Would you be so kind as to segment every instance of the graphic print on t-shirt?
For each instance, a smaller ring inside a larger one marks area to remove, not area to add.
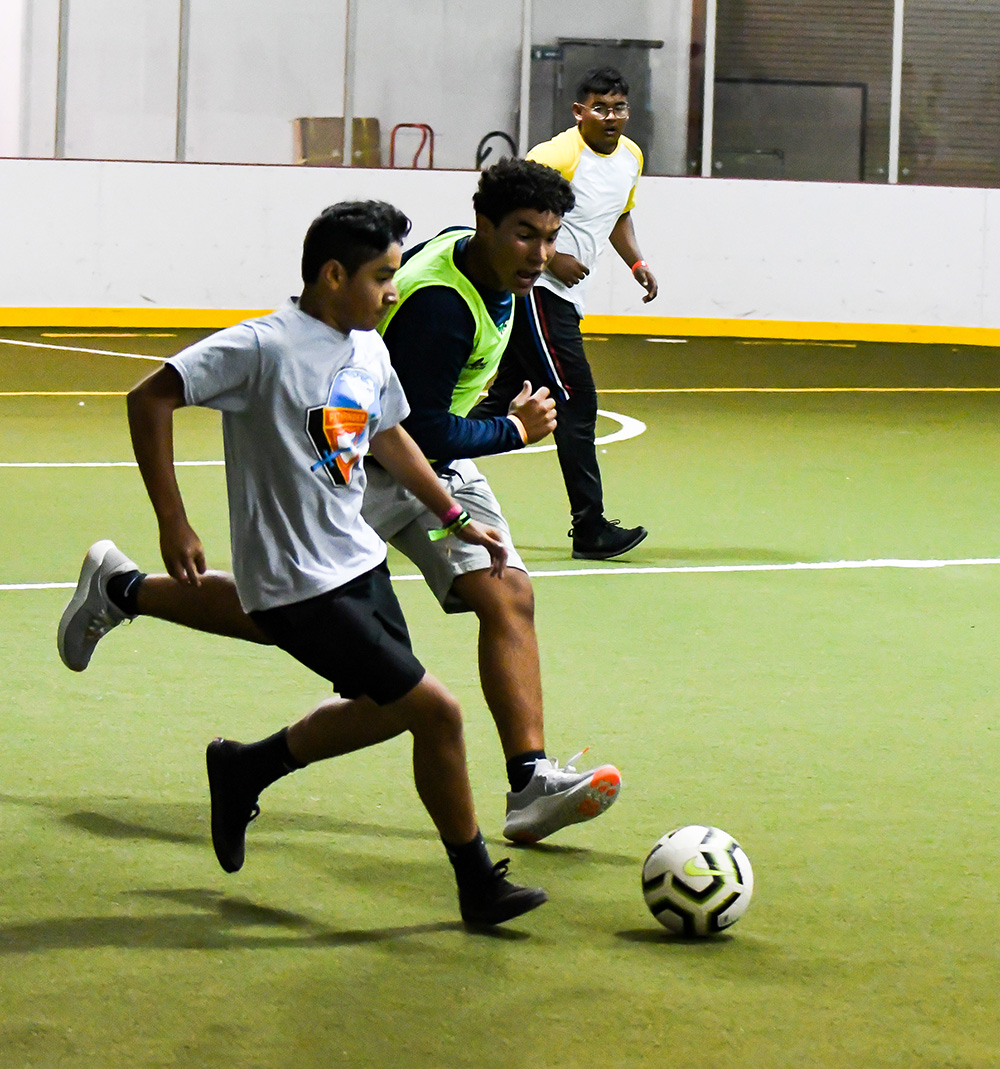
[[[311,470],[323,469],[335,485],[347,486],[360,458],[367,452],[371,422],[380,416],[379,395],[377,385],[370,375],[358,368],[344,368],[337,373],[330,388],[326,404],[308,409],[306,420],[306,429],[319,458]]]

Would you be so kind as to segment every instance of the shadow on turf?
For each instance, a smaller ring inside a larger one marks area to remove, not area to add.
[[[548,842],[529,844],[511,842],[504,839],[486,837],[488,843],[505,851],[522,852],[529,854],[545,855],[589,862],[632,867],[637,861],[633,856],[605,851],[594,850],[584,847]]]
[[[196,912],[157,914],[146,916],[87,916],[56,918],[20,924],[0,925],[0,955],[21,954],[48,950],[108,947],[127,949],[268,949],[353,946],[379,943],[442,932],[459,932],[508,940],[529,939],[528,933],[512,929],[468,929],[459,920],[367,929],[338,930],[320,924],[305,915],[258,904],[241,897],[230,897],[211,889],[190,888],[182,889],[154,889],[125,892],[126,896],[180,903]],[[254,934],[246,929],[275,928],[275,934]]]
[[[839,969],[838,963],[824,959],[807,965],[798,954],[789,951],[783,944],[762,937],[749,928],[740,927],[707,937],[689,937],[671,933],[653,921],[652,927],[619,930],[614,935],[624,942],[652,947],[651,953],[676,953],[684,955],[696,955],[701,967],[715,968],[720,978],[731,979],[735,961],[750,977],[760,971],[771,982],[787,980],[799,985],[806,974],[827,978]]]
[[[47,810],[74,829],[116,840],[147,840],[186,844],[202,844],[207,838],[207,829],[197,832],[182,829],[206,829],[209,812],[208,799],[203,803],[162,803],[110,797],[102,800],[103,812],[92,808],[74,809],[84,799],[57,797],[21,797],[0,793],[0,803],[27,806]],[[297,813],[266,808],[264,812],[268,832],[290,830],[349,834],[439,842],[438,837],[433,828],[425,829],[393,827],[312,814]],[[85,800],[91,804],[96,800],[91,796]]]
[[[721,932],[708,938],[700,937],[688,937],[674,934],[661,927],[623,930],[616,933],[618,938],[628,942],[646,944],[708,947],[724,945],[732,941],[734,937],[730,932]]]
[[[658,565],[709,564],[732,565],[768,563],[796,563],[809,557],[798,554],[760,548],[730,547],[702,547],[692,548],[655,546],[646,541],[638,549],[606,562],[594,561],[582,561],[581,567],[600,563],[653,566]],[[530,556],[529,570],[535,569],[535,561],[568,562],[572,560],[569,547],[535,546],[518,544],[518,549],[522,556]]]
[[[37,807],[56,814],[59,820],[76,830],[114,840],[163,842],[184,845],[203,845],[208,839],[208,804],[162,803],[154,803],[125,798],[107,798],[103,800],[103,812],[94,808],[72,809],[81,799],[41,797],[20,797],[0,793],[0,803]],[[281,810],[264,809],[258,830],[272,833],[286,831],[397,839],[439,843],[439,837],[433,828],[405,828]],[[525,851],[612,865],[634,865],[635,858],[627,855],[550,842],[524,846],[487,835],[489,844],[503,850]]]
[[[203,836],[164,830],[123,820],[93,811],[83,811],[66,814],[61,818],[65,823],[85,831],[108,838],[126,840],[149,840],[174,843],[199,843],[203,841]]]

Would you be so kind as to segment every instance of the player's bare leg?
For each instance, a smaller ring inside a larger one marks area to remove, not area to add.
[[[563,767],[546,757],[538,644],[534,626],[534,600],[529,577],[518,569],[509,569],[501,581],[482,570],[457,577],[454,590],[477,614],[480,623],[479,662],[482,689],[499,733],[511,783],[504,834],[518,842],[536,842],[569,824],[599,816],[616,800],[622,777],[610,764],[579,774],[570,763]],[[268,640],[241,608],[232,576],[221,572],[208,572],[199,587],[181,583],[165,575],[142,576],[136,565],[110,542],[100,542],[89,550],[76,593],[65,611],[59,629],[59,650],[64,663],[75,671],[84,671],[98,642],[110,630],[139,613],[207,632],[267,645]],[[140,580],[134,594],[135,603],[124,608],[109,601],[107,586],[110,577]],[[256,806],[255,792],[245,812]]]
[[[521,570],[510,569],[499,582],[486,569],[461,576],[455,580],[455,591],[477,615],[479,622],[478,656],[482,691],[497,727],[505,758],[544,748],[543,702],[538,645],[534,625],[534,599],[529,577]],[[210,633],[269,645],[269,640],[242,609],[231,574],[213,571],[205,574],[199,587],[183,584],[167,575],[149,575],[142,581],[137,600],[139,613]]]
[[[511,781],[504,830],[505,837],[521,843],[534,843],[571,824],[593,819],[606,811],[618,797],[622,776],[612,764],[577,773],[572,757],[565,767],[545,757],[542,687],[537,639],[534,624],[534,599],[529,577],[518,569],[509,569],[500,583],[481,570],[457,577],[452,588],[479,617],[479,664],[482,690],[500,735]]]
[[[140,615],[149,616],[205,632],[262,644],[271,644],[269,640],[244,611],[240,603],[232,574],[211,570],[203,575],[199,586],[179,582],[168,575],[147,575],[143,580],[137,595],[137,604]]]
[[[69,669],[80,672],[85,671],[97,646],[110,631],[140,615],[147,615],[206,632],[268,645],[268,640],[243,610],[238,597],[233,577],[227,573],[212,571],[203,575],[199,586],[180,582],[167,575],[144,575],[135,563],[110,540],[102,540],[91,546],[84,559],[77,586],[60,619],[57,636],[59,655]]]
[[[518,569],[508,569],[502,580],[494,579],[485,569],[457,577],[453,585],[454,592],[476,613],[479,623],[478,659],[482,691],[498,730],[504,754],[507,759],[526,752],[544,750],[544,717],[539,652],[534,623],[534,597],[529,577]]]
[[[398,701],[381,706],[367,698],[326,700],[299,721],[275,735],[248,746],[218,738],[208,746],[207,759],[212,805],[212,837],[217,857],[225,871],[235,872],[243,865],[246,827],[260,812],[256,799],[264,788],[296,768],[383,742],[408,730],[413,737],[413,769],[417,790],[443,841],[457,879],[461,916],[469,924],[498,924],[529,911],[548,900],[544,890],[513,885],[506,878],[508,861],[492,864],[477,825],[467,768],[461,711],[456,701],[436,679],[426,673],[420,683]]]
[[[413,768],[418,793],[443,839],[449,842],[467,843],[478,832],[467,769],[461,710],[456,701],[440,682],[428,674],[403,699],[380,707],[368,698],[324,701],[287,730],[288,749],[299,765],[305,765],[374,745],[408,731],[413,735]]]

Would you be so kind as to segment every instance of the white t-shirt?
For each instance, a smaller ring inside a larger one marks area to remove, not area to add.
[[[375,331],[343,334],[301,311],[293,298],[274,313],[215,333],[167,361],[183,378],[185,402],[222,411],[234,578],[242,605],[249,612],[301,601],[338,587],[383,562],[387,547],[360,515],[366,479],[362,460],[373,434],[398,424],[408,413],[408,405],[381,338]]]
[[[635,190],[643,165],[642,152],[634,142],[622,135],[614,152],[607,155],[597,153],[587,145],[576,126],[534,147],[528,153],[527,158],[557,169],[570,183],[576,199],[574,208],[563,217],[562,226],[556,240],[556,251],[572,255],[589,269],[593,268],[619,218],[633,208]],[[546,288],[575,305],[579,316],[583,316],[590,275],[569,288],[546,271],[535,284]]]

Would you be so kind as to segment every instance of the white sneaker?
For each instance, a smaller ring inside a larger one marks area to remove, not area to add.
[[[587,751],[581,751],[563,767],[547,759],[537,759],[532,778],[524,789],[518,792],[508,792],[506,817],[503,833],[506,838],[519,843],[535,843],[563,827],[595,818],[607,810],[617,798],[621,785],[621,774],[615,766],[607,765],[579,774],[571,763]]]
[[[121,610],[108,599],[106,588],[108,580],[113,576],[138,569],[136,564],[128,558],[109,540],[102,540],[91,546],[84,560],[76,591],[63,613],[58,630],[58,650],[63,663],[71,670],[81,672],[87,668],[96,645],[105,634],[124,621],[134,618]]]

